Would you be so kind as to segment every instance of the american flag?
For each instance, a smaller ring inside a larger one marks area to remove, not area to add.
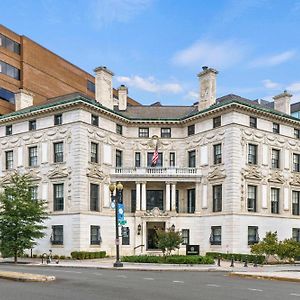
[[[155,167],[158,161],[159,156],[158,152],[158,148],[156,144],[156,147],[152,157],[151,166],[154,167]]]

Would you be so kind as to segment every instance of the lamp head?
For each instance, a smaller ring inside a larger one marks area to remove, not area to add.
[[[123,185],[120,183],[122,182],[118,182],[117,186],[116,187],[118,191],[122,191],[123,189]]]
[[[110,183],[109,188],[110,192],[113,193],[115,191],[116,187],[115,183]]]

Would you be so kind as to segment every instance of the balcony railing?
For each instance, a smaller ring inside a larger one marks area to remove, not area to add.
[[[189,168],[167,167],[161,167],[131,168],[122,168],[118,167],[113,169],[113,173],[116,175],[133,176],[137,175],[152,176],[195,176],[200,175],[200,169],[194,168]]]

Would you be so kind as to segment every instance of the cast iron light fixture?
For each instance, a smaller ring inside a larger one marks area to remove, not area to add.
[[[112,265],[115,267],[123,267],[123,265],[120,261],[120,257],[119,246],[120,243],[119,238],[119,231],[118,208],[118,204],[121,203],[122,203],[122,195],[123,185],[119,182],[116,186],[113,182],[109,185],[109,189],[111,193],[111,199],[112,203],[115,199],[115,234],[116,254],[116,260],[114,264]],[[115,198],[113,194],[113,193],[117,189]]]
[[[171,230],[174,231],[175,231],[175,227],[174,223],[171,227]]]
[[[137,235],[140,235],[141,233],[141,228],[142,230],[141,224],[138,224],[137,229]]]

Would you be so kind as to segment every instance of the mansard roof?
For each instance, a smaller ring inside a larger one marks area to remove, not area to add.
[[[295,123],[300,123],[299,119],[275,110],[269,107],[270,102],[258,100],[252,100],[231,94],[218,98],[215,104],[201,111],[198,111],[198,105],[186,106],[159,106],[155,105],[145,106],[128,106],[125,111],[119,111],[116,106],[113,110],[105,107],[95,100],[80,93],[74,93],[50,99],[44,104],[28,107],[24,109],[0,116],[0,123],[9,122],[15,119],[31,118],[35,115],[66,108],[74,107],[76,105],[84,105],[90,110],[95,112],[100,111],[113,117],[116,117],[126,122],[187,122],[192,119],[212,113],[219,112],[229,107],[235,107],[246,111],[250,111],[250,114],[261,114],[268,115],[268,117],[281,118],[286,121],[290,120]]]

